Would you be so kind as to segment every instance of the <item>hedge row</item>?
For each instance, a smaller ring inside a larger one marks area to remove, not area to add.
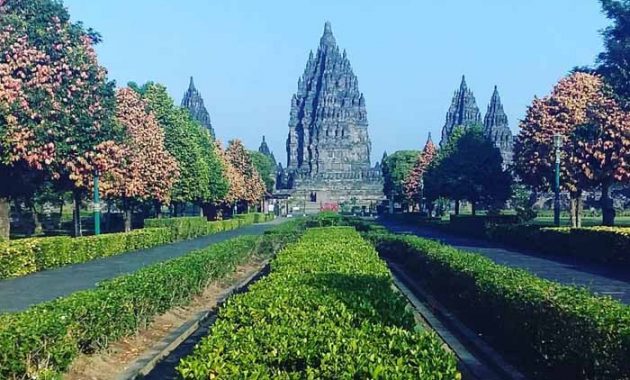
[[[285,379],[460,379],[454,356],[443,349],[442,344],[433,333],[416,331],[413,316],[406,308],[406,301],[393,290],[390,273],[372,246],[353,229],[346,226],[308,230],[299,242],[288,247],[273,260],[271,274],[253,285],[248,292],[231,298],[220,311],[218,318],[209,333],[195,349],[194,353],[181,361],[177,369],[183,378],[190,379],[280,378]]]
[[[382,255],[398,262],[410,272],[415,273],[436,296],[464,320],[479,329],[495,343],[519,361],[521,366],[537,378],[564,379],[630,379],[630,307],[606,297],[597,297],[586,290],[560,284],[538,278],[525,271],[501,266],[482,256],[458,250],[430,240],[409,236],[399,236],[381,233],[367,234]]]
[[[0,315],[0,379],[47,378],[65,370],[79,353],[91,353],[107,346],[109,342],[134,333],[140,328],[147,326],[154,317],[176,306],[186,304],[194,295],[198,294],[211,282],[221,278],[234,271],[235,267],[256,255],[267,257],[289,241],[296,240],[295,236],[275,233],[258,237],[242,237],[229,240],[166,262],[150,266],[131,274],[101,283],[94,289],[75,293],[69,296],[35,306],[23,312]]]
[[[101,257],[106,257],[136,250],[148,248],[173,242],[237,228],[243,225],[266,220],[266,216],[262,214],[248,214],[242,217],[223,221],[207,222],[205,218],[175,218],[147,220],[146,224],[147,228],[124,233],[116,233],[76,238],[65,236],[25,239],[0,242],[0,279],[22,276],[32,273],[65,265],[81,263]]]
[[[504,244],[551,254],[582,258],[597,262],[630,265],[630,227],[599,227],[577,228],[542,228],[534,226],[502,225],[488,225],[486,229],[487,238]]]

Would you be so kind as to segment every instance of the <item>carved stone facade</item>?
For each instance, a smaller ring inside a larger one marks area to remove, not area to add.
[[[194,84],[193,76],[191,77],[189,87],[184,96],[181,105],[184,108],[188,109],[194,119],[198,121],[201,125],[207,129],[214,138],[215,134],[212,126],[209,113],[205,107],[203,99]]]
[[[442,138],[440,144],[441,148],[448,142],[453,131],[458,126],[468,127],[477,125],[483,127],[485,135],[490,139],[501,152],[503,160],[504,166],[508,165],[512,162],[513,152],[513,136],[509,128],[508,119],[503,108],[497,87],[495,86],[493,94],[484,119],[482,124],[481,114],[477,105],[473,92],[468,88],[464,76],[462,80],[459,90],[455,92],[452,102],[447,114],[445,124],[442,130]]]
[[[504,166],[506,166],[512,163],[513,155],[513,136],[509,126],[507,115],[505,114],[497,87],[495,86],[493,94],[484,119],[484,132],[501,152]]]
[[[289,126],[289,133],[286,144],[287,152],[287,165],[282,174],[284,188],[302,192],[320,192],[326,195],[326,201],[339,202],[354,198],[359,202],[379,201],[383,198],[382,189],[382,175],[379,169],[370,166],[371,143],[368,133],[368,124],[365,99],[358,87],[358,82],[345,51],[341,53],[332,32],[331,25],[327,22],[316,54],[310,53],[303,76],[298,80],[298,92],[292,96]]]

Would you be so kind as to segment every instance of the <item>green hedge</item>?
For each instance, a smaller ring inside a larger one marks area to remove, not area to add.
[[[404,299],[393,290],[389,270],[370,244],[361,238],[355,230],[347,227],[308,230],[300,241],[281,251],[272,262],[271,274],[251,286],[248,292],[231,298],[221,310],[207,337],[195,348],[194,353],[180,362],[178,370],[182,377],[188,379],[270,379],[458,379],[455,357],[444,349],[440,340],[432,333],[419,331]]]
[[[145,221],[145,228],[125,233],[116,233],[74,238],[66,236],[24,239],[0,242],[0,279],[22,276],[32,273],[61,266],[80,263],[101,257],[105,257],[166,244],[184,239],[188,239],[234,229],[244,225],[265,221],[271,218],[263,214],[251,213],[239,218],[221,221],[209,222],[204,218],[196,217],[149,219]]]
[[[401,236],[379,233],[367,234],[382,255],[398,262],[410,272],[415,273],[436,296],[463,319],[482,331],[493,342],[511,354],[527,370],[536,378],[565,379],[630,379],[630,307],[606,297],[597,297],[585,290],[541,279],[525,271],[501,266],[482,256],[458,250],[430,240],[409,236]]]
[[[208,284],[233,272],[236,266],[246,261],[255,255],[269,257],[275,250],[292,240],[281,234],[267,234],[262,237],[243,237],[229,240],[166,262],[150,266],[131,274],[100,283],[95,289],[77,292],[69,296],[35,306],[23,312],[0,315],[0,379],[25,378],[48,378],[67,369],[74,358],[80,353],[91,353],[107,346],[109,342],[134,333],[151,322],[154,317],[176,306],[186,304],[195,295],[200,293]]]
[[[149,228],[147,229],[135,230],[128,233],[117,233],[75,238],[65,236],[23,239],[0,243],[0,279],[20,276],[56,267],[84,262],[97,258],[115,255],[125,252],[166,244],[172,241],[170,230],[163,228]]]
[[[577,257],[599,262],[626,265],[630,265],[630,227],[599,227],[577,228],[542,228],[534,226],[499,225],[489,225],[486,230],[486,235],[489,239],[506,244],[549,254]]]

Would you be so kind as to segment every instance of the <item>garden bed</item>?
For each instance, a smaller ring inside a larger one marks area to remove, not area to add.
[[[192,379],[253,377],[314,378],[392,378],[455,379],[459,377],[454,356],[443,348],[442,343],[432,332],[419,331],[405,300],[393,290],[391,274],[372,246],[361,238],[354,229],[345,227],[309,229],[299,242],[289,246],[272,261],[270,275],[253,285],[248,292],[231,298],[221,310],[208,336],[196,348],[194,354],[181,361],[178,370],[184,378]]]

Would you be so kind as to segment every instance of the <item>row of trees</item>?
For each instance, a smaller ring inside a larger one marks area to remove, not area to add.
[[[99,188],[105,198],[125,211],[125,228],[130,229],[131,210],[139,204],[152,204],[158,214],[162,205],[173,203],[175,210],[184,203],[195,203],[213,217],[219,209],[229,210],[237,203],[242,210],[264,196],[264,184],[253,163],[250,155],[239,140],[231,141],[225,150],[186,111],[175,106],[164,86],[152,82],[142,86],[132,84],[127,88],[115,90],[115,84],[107,79],[107,72],[98,62],[93,46],[101,40],[98,34],[79,23],[72,23],[67,11],[60,2],[51,0],[0,0],[0,78],[0,212],[0,237],[9,237],[10,202],[16,200],[51,199],[42,195],[73,193],[75,235],[81,235],[79,210],[81,203],[92,192],[95,176],[100,176]]]

